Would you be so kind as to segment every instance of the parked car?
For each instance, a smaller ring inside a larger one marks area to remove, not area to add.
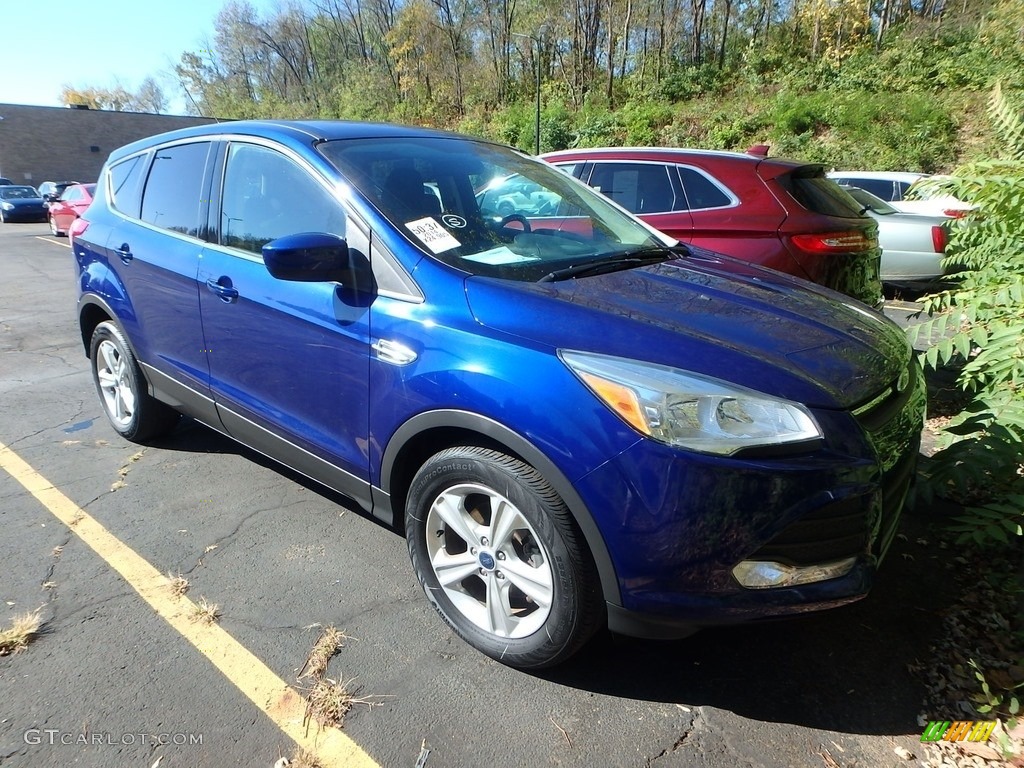
[[[881,266],[882,281],[890,283],[907,283],[928,282],[942,276],[945,271],[942,264],[948,239],[948,227],[951,217],[904,213],[867,191],[856,187],[845,187],[849,194],[863,206],[866,213],[879,221],[879,241],[882,249]]]
[[[48,219],[51,233],[55,236],[65,236],[76,219],[80,217],[92,202],[96,184],[73,184],[65,189],[58,200],[51,202],[48,208]]]
[[[882,301],[877,226],[838,186],[826,178],[822,166],[742,153],[681,149],[639,148],[571,149],[541,156],[546,160],[570,172],[662,232],[680,240],[816,282],[877,307]]]
[[[13,185],[14,183],[13,181],[5,177],[0,177],[0,186],[7,185]]]
[[[898,210],[905,213],[914,213],[934,216],[961,217],[973,208],[972,205],[953,196],[936,193],[919,182],[931,178],[939,178],[928,174],[909,172],[831,171],[827,176],[841,185],[861,188],[890,203]]]
[[[43,206],[43,202],[35,188],[27,185],[0,185],[0,223],[20,221],[44,221],[46,217],[46,211]]]
[[[518,212],[527,216],[541,216],[553,214],[560,199],[556,195],[547,192],[534,183],[517,176],[490,180],[485,188],[477,194],[477,201],[481,209],[500,219],[505,216]]]
[[[915,469],[925,408],[922,371],[901,330],[880,314],[810,283],[677,242],[642,223],[575,179],[508,147],[437,131],[351,122],[238,122],[189,128],[137,142],[112,152],[98,182],[95,202],[73,228],[80,330],[100,401],[113,429],[128,440],[144,442],[170,431],[181,412],[347,496],[374,517],[404,529],[414,570],[430,603],[464,641],[505,664],[528,669],[568,659],[601,625],[629,635],[681,638],[706,623],[775,617],[838,606],[864,597],[892,537]],[[491,180],[518,176],[557,198],[557,216],[492,218],[480,210],[477,194]]]
[[[74,181],[62,181],[58,182],[52,181],[46,181],[38,186],[40,194],[43,198],[47,206],[53,202],[60,198],[66,188],[80,182]]]

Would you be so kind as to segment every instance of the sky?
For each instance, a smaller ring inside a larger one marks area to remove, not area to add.
[[[136,90],[145,77],[152,76],[162,88],[168,100],[168,114],[184,114],[185,98],[170,74],[183,51],[200,49],[213,35],[214,19],[226,0],[174,0],[168,3],[150,3],[137,0],[98,0],[85,4],[71,5],[13,0],[0,0],[0,37],[3,41],[5,70],[0,82],[0,103],[59,106],[62,85],[112,87],[118,79],[128,90]],[[278,4],[272,0],[250,0],[260,10],[272,9]]]

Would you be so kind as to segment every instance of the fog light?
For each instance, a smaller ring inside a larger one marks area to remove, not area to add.
[[[838,561],[808,566],[792,566],[772,561],[743,561],[734,567],[732,574],[742,586],[753,589],[789,587],[828,580],[846,575],[853,568],[857,557],[850,557]]]

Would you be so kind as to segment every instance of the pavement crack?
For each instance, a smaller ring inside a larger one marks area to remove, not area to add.
[[[126,478],[133,464],[141,460],[149,449],[148,447],[144,447],[139,451],[128,458],[126,462],[118,469],[118,479],[111,485],[110,492],[115,492],[126,485]]]
[[[677,751],[684,746],[697,726],[697,721],[700,716],[699,711],[694,713],[693,717],[683,732],[670,747],[665,748],[655,756],[645,759],[645,766],[649,768],[658,760]]]
[[[305,499],[285,505],[281,504],[275,504],[253,510],[239,520],[233,529],[210,544],[206,546],[194,566],[183,572],[183,575],[191,575],[199,567],[204,565],[204,556],[216,550],[229,546],[245,525],[256,516],[267,512],[278,511],[303,503]]]

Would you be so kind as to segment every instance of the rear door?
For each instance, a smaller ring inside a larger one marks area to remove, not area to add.
[[[208,139],[163,146],[152,152],[131,157],[111,168],[111,203],[122,219],[107,238],[107,257],[122,279],[132,307],[116,309],[150,382],[160,391],[161,396],[187,413],[206,422],[216,424],[209,389],[209,380],[196,277],[203,246],[201,221],[205,221],[212,142]]]

